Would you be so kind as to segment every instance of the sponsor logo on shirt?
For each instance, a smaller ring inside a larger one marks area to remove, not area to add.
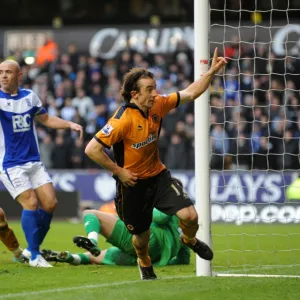
[[[146,140],[142,142],[132,144],[132,146],[131,147],[135,149],[139,149],[148,145],[149,144],[150,144],[156,140],[157,138],[157,137],[156,133],[152,133],[154,134],[150,134]]]
[[[114,128],[109,124],[107,124],[102,128],[101,132],[102,130],[102,134],[103,133],[108,136],[109,136],[111,132],[112,132]]]
[[[16,115],[12,116],[13,130],[15,132],[22,132],[29,131],[31,126],[31,118],[30,114],[25,114],[24,116],[22,115]]]

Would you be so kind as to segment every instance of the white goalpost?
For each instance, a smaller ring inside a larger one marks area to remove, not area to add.
[[[300,13],[300,6],[297,1],[257,0],[251,2],[224,0],[224,7],[216,6],[217,1],[194,0],[194,58],[195,80],[207,71],[210,60],[209,54],[215,47],[219,47],[219,55],[226,56],[228,64],[224,73],[217,74],[211,88],[195,102],[195,183],[196,207],[199,217],[199,229],[197,237],[210,245],[214,251],[214,258],[211,263],[196,257],[196,276],[269,277],[300,278],[300,100],[300,23],[294,17],[296,12]],[[215,21],[210,19],[213,13],[222,17]]]
[[[207,90],[195,103],[195,171],[196,207],[199,217],[199,223],[198,238],[211,246],[210,217],[210,205],[209,188],[210,184],[209,175],[209,101],[208,103],[209,94]],[[194,59],[195,79],[197,79],[208,69],[209,51],[208,37],[209,31],[209,7],[208,0],[200,1],[194,0]],[[197,256],[197,276],[211,276],[212,272],[211,263],[202,259]]]

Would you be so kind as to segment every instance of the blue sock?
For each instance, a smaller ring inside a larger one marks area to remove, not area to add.
[[[46,235],[49,230],[51,222],[53,215],[52,213],[49,213],[40,208],[37,211],[37,218],[38,226],[40,234],[40,240],[39,244],[41,245]]]
[[[28,248],[27,248],[31,253],[31,259],[34,260],[39,253],[39,232],[37,218],[37,211],[35,210],[23,210],[22,212],[21,221],[23,230],[28,244]]]

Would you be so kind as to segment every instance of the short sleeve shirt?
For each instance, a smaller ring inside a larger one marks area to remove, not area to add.
[[[180,101],[180,97],[179,93],[173,93],[165,96],[158,95],[153,106],[149,111],[147,117],[135,104],[127,103],[120,107],[104,127],[96,134],[94,138],[103,145],[108,148],[113,147],[115,159],[118,165],[138,174],[138,178],[142,179],[154,176],[158,174],[167,167],[160,161],[158,147],[158,140],[163,117],[171,110],[179,105]]]

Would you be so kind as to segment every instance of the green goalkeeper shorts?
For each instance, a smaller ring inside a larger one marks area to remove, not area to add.
[[[118,219],[111,235],[106,241],[114,246],[114,247],[109,248],[106,253],[104,259],[102,260],[102,264],[117,265],[136,265],[137,261],[137,258],[135,250],[132,244],[132,235],[130,234],[122,221]],[[154,263],[160,259],[160,251],[159,244],[155,236],[152,233],[150,237],[149,248],[149,254],[151,258],[153,263]]]
[[[120,249],[116,247],[111,247],[105,251],[107,252],[106,253],[100,264],[107,265],[112,265],[129,266],[136,265],[137,261],[137,260],[136,256],[127,254],[123,251]]]

